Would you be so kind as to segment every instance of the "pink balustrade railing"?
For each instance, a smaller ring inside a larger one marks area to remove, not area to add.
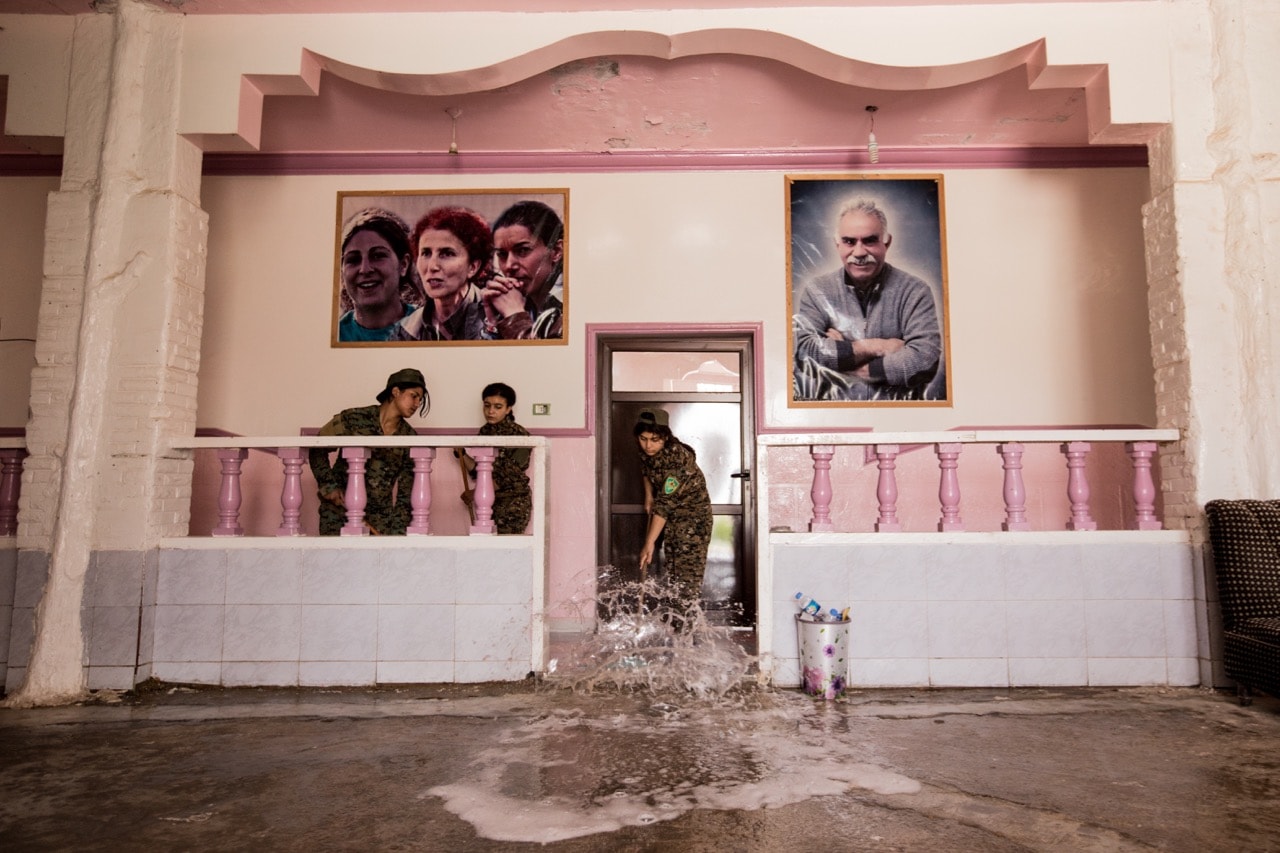
[[[877,516],[873,527],[876,532],[903,532],[903,526],[898,517],[899,487],[896,468],[900,455],[909,449],[932,448],[938,464],[937,497],[939,516],[936,529],[941,532],[965,531],[958,460],[973,444],[994,447],[1002,470],[1003,521],[1000,528],[1005,531],[1030,531],[1026,502],[1027,490],[1023,472],[1023,456],[1027,444],[1058,445],[1066,465],[1067,530],[1090,531],[1099,529],[1090,509],[1091,488],[1086,464],[1095,443],[1122,443],[1131,464],[1132,530],[1162,530],[1162,524],[1156,513],[1157,492],[1151,468],[1160,443],[1175,442],[1179,437],[1177,430],[1107,429],[1077,430],[984,430],[928,433],[771,434],[758,437],[756,479],[762,493],[763,521],[768,524],[769,450],[776,447],[807,447],[812,461],[810,532],[836,532],[831,509],[835,494],[831,477],[832,462],[840,446],[861,447],[867,463],[874,462],[877,470],[875,493]]]
[[[17,531],[17,517],[23,461],[27,454],[22,438],[0,438],[0,536],[15,536]]]
[[[499,437],[424,436],[413,438],[370,437],[245,438],[241,437],[191,439],[172,445],[179,450],[215,450],[219,463],[218,522],[210,534],[216,537],[237,537],[246,534],[239,517],[243,505],[242,466],[252,448],[272,452],[279,458],[284,476],[280,494],[281,522],[274,535],[281,537],[302,536],[303,472],[310,447],[336,448],[348,462],[348,483],[343,497],[348,516],[340,532],[342,536],[364,536],[370,534],[363,517],[368,498],[365,487],[365,465],[375,447],[408,446],[413,466],[413,486],[410,496],[411,516],[407,531],[409,535],[431,535],[432,472],[438,449],[464,448],[475,461],[474,519],[467,531],[472,535],[496,534],[493,518],[493,463],[500,447],[532,447],[531,473],[536,482],[545,482],[545,438]]]

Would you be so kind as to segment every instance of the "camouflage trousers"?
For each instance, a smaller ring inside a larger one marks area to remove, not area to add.
[[[712,520],[709,516],[704,519],[697,519],[685,522],[669,523],[664,527],[662,548],[668,581],[679,588],[679,595],[686,601],[692,603],[699,601],[706,567],[712,528]]]
[[[510,493],[499,492],[495,497],[493,508],[493,520],[499,534],[523,534],[527,529],[531,515],[531,494],[527,491],[522,492]]]

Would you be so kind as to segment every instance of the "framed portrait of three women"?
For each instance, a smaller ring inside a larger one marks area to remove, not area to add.
[[[341,191],[337,197],[335,274],[331,342],[336,347],[440,345],[565,344],[568,312],[567,278],[568,189],[499,189],[495,190],[423,190],[380,192]]]

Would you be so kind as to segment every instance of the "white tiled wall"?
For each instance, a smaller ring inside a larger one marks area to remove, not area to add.
[[[533,614],[532,548],[526,540],[508,545],[497,539],[494,546],[460,550],[440,547],[380,549],[162,549],[153,612],[154,636],[149,663],[151,674],[162,681],[232,685],[370,685],[376,683],[469,682],[522,679],[532,668]]]
[[[1070,533],[1041,542],[1018,534],[953,538],[928,544],[909,537],[840,535],[820,537],[786,534],[772,537],[772,587],[770,601],[761,604],[772,612],[772,681],[781,687],[800,684],[794,593],[817,599],[825,608],[851,608],[849,683],[864,686],[1196,685],[1201,682],[1197,618],[1204,605],[1198,606],[1192,547],[1175,534],[1161,534],[1161,541],[1143,541],[1130,534],[1094,534],[1072,541]]]

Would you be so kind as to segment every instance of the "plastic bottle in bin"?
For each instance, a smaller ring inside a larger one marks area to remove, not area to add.
[[[797,592],[794,597],[796,601],[800,613],[816,621],[822,621],[822,609],[820,604],[813,598],[808,598],[801,592]]]

